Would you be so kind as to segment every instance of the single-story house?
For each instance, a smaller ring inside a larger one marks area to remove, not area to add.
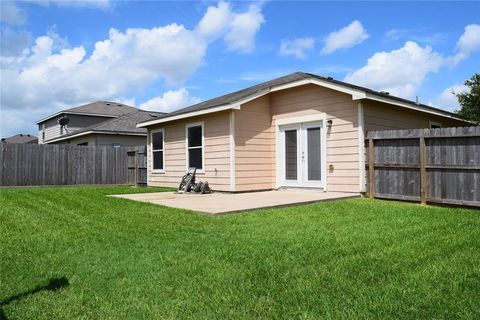
[[[471,123],[456,114],[377,91],[309,73],[297,72],[276,79],[219,97],[140,123],[138,127],[148,129],[148,185],[175,187],[188,167],[197,167],[198,180],[207,181],[214,190],[236,192],[273,189],[284,187],[298,187],[319,188],[330,191],[361,192],[365,190],[365,158],[364,135],[370,130],[421,128],[470,125]]]
[[[17,134],[3,139],[1,139],[1,143],[16,144],[37,144],[39,139],[35,136],[30,134]]]
[[[147,129],[135,127],[138,122],[153,120],[165,114],[163,113],[135,109],[135,111],[113,118],[79,129],[45,141],[46,144],[72,144],[88,146],[97,146],[101,145],[110,146],[145,146],[147,143]]]

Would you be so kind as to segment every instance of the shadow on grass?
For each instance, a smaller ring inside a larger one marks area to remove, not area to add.
[[[56,291],[69,286],[69,280],[65,277],[61,277],[59,278],[54,278],[50,279],[47,285],[39,286],[32,289],[10,297],[4,300],[0,301],[0,320],[8,320],[4,312],[3,307],[15,301],[20,300],[26,297],[42,291]]]

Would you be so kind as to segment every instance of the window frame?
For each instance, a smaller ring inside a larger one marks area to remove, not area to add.
[[[165,173],[166,170],[165,165],[165,132],[164,128],[160,128],[160,129],[151,130],[150,133],[150,141],[149,146],[150,144],[151,160],[151,164],[152,164],[151,168],[151,172],[154,173]],[[153,134],[158,132],[162,132],[162,149],[158,149],[154,150],[153,147]],[[155,169],[154,166],[154,152],[158,152],[156,151],[162,151],[162,169]]]
[[[204,124],[204,120],[199,122],[187,123],[185,127],[185,142],[186,164],[186,172],[190,168],[189,163],[189,149],[196,149],[201,148],[202,152],[201,154],[202,158],[202,169],[198,169],[198,167],[196,172],[201,173],[205,173],[205,143]],[[197,127],[195,126],[200,126],[201,128],[201,135],[202,133],[201,142],[201,146],[197,147],[189,147],[188,140],[188,129],[192,127]]]

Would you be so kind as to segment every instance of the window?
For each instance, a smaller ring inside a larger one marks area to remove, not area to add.
[[[45,140],[45,124],[42,124],[41,128],[42,132],[42,142],[46,141]]]
[[[152,155],[153,163],[153,170],[157,170],[162,171],[164,170],[164,131],[165,130],[161,129],[160,130],[152,131],[151,138]]]
[[[440,128],[443,126],[439,123],[437,122],[430,121],[430,128],[433,129]]]
[[[187,125],[187,134],[186,132],[187,138],[187,163],[189,168],[194,166],[198,170],[203,170],[203,123],[197,123],[193,124]]]

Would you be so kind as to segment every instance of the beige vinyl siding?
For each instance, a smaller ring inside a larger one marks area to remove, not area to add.
[[[333,191],[359,192],[358,131],[357,127],[358,111],[357,103],[351,100],[351,96],[313,85],[307,85],[299,87],[273,93],[242,105],[240,111],[235,111],[235,141],[236,149],[235,153],[236,165],[236,191],[271,189],[276,187],[275,123],[277,119],[325,113],[327,119],[333,120],[333,127],[327,134],[327,153],[326,158],[327,168],[332,165],[331,170],[327,170],[327,189]]]
[[[439,123],[444,127],[464,126],[466,124],[460,121],[437,116],[430,114],[386,104],[378,102],[367,101],[363,102],[364,108],[364,121],[365,131],[380,130],[411,129],[426,128],[430,128],[430,121]]]
[[[235,156],[236,178],[236,191],[241,191],[271,189],[275,187],[275,130],[272,124],[272,116],[270,110],[270,96],[267,95],[242,105],[240,111],[235,111]]]
[[[162,125],[149,127],[149,133],[153,130],[163,128],[165,136],[164,155],[164,173],[156,173],[152,172],[151,167],[152,163],[150,145],[150,140],[147,145],[148,151],[147,155],[148,161],[148,184],[152,186],[162,186],[177,187],[181,178],[185,173],[187,169],[186,156],[186,125],[190,123],[204,122],[204,173],[197,173],[197,181],[208,181],[212,189],[219,191],[230,191],[230,147],[229,124],[229,111],[227,111],[206,116],[191,118],[187,120],[180,120]]]
[[[327,174],[327,190],[332,191],[359,192],[359,168],[358,123],[358,103],[349,95],[314,85],[307,85],[274,93],[271,95],[271,110],[274,124],[277,119],[322,113],[326,113],[326,120],[333,120],[333,126],[329,131],[325,128],[327,144],[326,148],[327,152],[326,158]]]

